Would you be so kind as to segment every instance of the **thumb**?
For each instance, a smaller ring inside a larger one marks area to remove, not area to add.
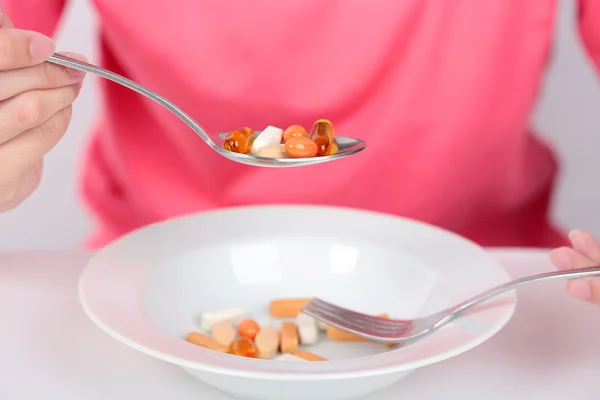
[[[6,14],[2,5],[0,3],[0,28],[14,28],[14,25],[10,19]]]

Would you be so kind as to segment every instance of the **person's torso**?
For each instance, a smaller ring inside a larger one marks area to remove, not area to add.
[[[87,169],[86,194],[106,199],[93,201],[97,213],[119,203],[129,222],[118,216],[124,230],[172,216],[207,209],[248,204],[283,203],[331,204],[375,210],[412,217],[473,236],[479,224],[493,224],[520,210],[547,189],[555,168],[551,155],[528,132],[529,115],[539,91],[550,52],[556,8],[556,0],[525,1],[435,0],[327,0],[244,0],[151,2],[147,0],[95,0],[100,16],[103,65],[154,90],[177,104],[212,134],[249,126],[258,131],[270,124],[283,128],[295,123],[309,127],[317,118],[331,119],[339,135],[361,138],[367,142],[366,151],[342,161],[294,169],[265,169],[233,163],[216,154],[176,117],[152,102],[113,83],[103,82],[104,121],[95,140],[92,163]]]

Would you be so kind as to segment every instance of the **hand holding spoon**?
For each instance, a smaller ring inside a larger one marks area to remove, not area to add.
[[[223,142],[228,133],[220,134],[213,138],[208,135],[200,125],[181,109],[166,99],[147,88],[119,75],[99,67],[61,55],[55,54],[49,58],[48,62],[74,69],[94,74],[124,86],[154,101],[167,109],[178,117],[206,142],[210,148],[227,158],[233,161],[249,165],[268,167],[287,167],[306,166],[341,159],[356,154],[364,149],[366,145],[364,141],[357,139],[335,136],[339,149],[335,154],[326,156],[307,158],[269,158],[236,153],[223,148]]]

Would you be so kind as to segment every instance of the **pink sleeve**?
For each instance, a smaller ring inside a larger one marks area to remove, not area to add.
[[[578,0],[578,14],[579,32],[580,34],[587,52],[598,71],[600,71],[600,0]]]
[[[0,0],[0,2],[4,8],[5,12],[13,22],[16,28],[37,31],[49,36],[53,35],[59,22],[67,0]]]

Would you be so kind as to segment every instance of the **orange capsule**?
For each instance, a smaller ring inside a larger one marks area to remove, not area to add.
[[[250,153],[253,143],[256,138],[255,132],[249,127],[245,127],[234,131],[229,134],[224,141],[224,148],[229,151],[242,154],[246,154]]]
[[[238,324],[238,331],[241,337],[245,337],[249,339],[254,340],[256,336],[260,329],[259,324],[255,321],[251,319],[247,319],[242,321]]]
[[[289,140],[285,145],[285,150],[287,154],[291,157],[296,158],[309,158],[313,157],[317,155],[318,148],[316,143],[310,139],[305,137],[296,137]]]
[[[252,340],[248,338],[244,337],[238,337],[232,344],[230,349],[230,353],[234,355],[245,357],[254,358],[258,358],[258,352],[256,347]]]
[[[308,137],[308,134],[305,128],[299,125],[290,125],[283,133],[283,139],[284,143],[286,143],[291,139],[295,137]]]
[[[328,155],[333,145],[335,136],[334,126],[330,121],[325,119],[322,119],[315,122],[312,127],[310,136],[311,140],[316,143],[318,148],[317,155],[320,156]]]

